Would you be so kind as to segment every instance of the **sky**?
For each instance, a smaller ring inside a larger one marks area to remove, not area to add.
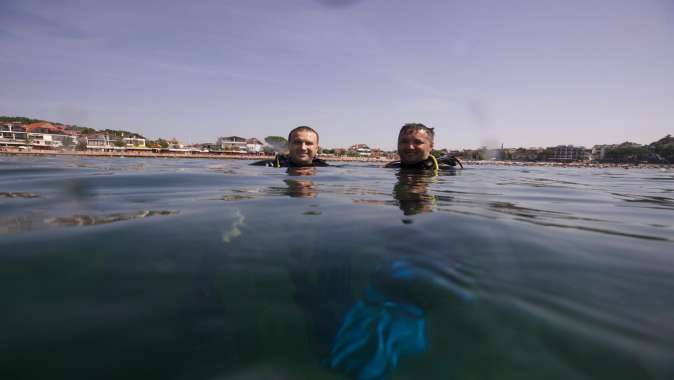
[[[218,136],[264,137],[285,134],[297,125],[308,125],[320,132],[320,146],[332,148],[361,143],[384,149],[395,149],[398,129],[407,122],[420,122],[436,129],[436,147],[452,149],[505,146],[516,147],[607,144],[628,141],[647,144],[674,132],[674,0],[511,0],[507,1],[465,0],[248,0],[188,1],[0,0],[0,115],[24,116],[102,129],[123,129],[137,132],[149,138],[177,138],[186,143],[214,142]]]

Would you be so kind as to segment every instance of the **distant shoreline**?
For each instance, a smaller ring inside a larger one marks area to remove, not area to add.
[[[244,155],[222,154],[200,153],[169,153],[135,152],[131,151],[123,152],[107,152],[73,151],[37,150],[26,151],[10,150],[0,150],[0,155],[31,156],[67,156],[90,157],[108,157],[131,158],[170,158],[193,159],[216,159],[257,160],[273,159],[275,155]],[[392,160],[381,158],[345,157],[331,157],[321,156],[321,159],[329,161],[351,161],[374,162],[388,162]]]
[[[190,154],[182,153],[117,152],[93,152],[71,151],[46,151],[37,150],[29,151],[7,150],[0,150],[0,155],[27,156],[66,156],[89,157],[147,158],[213,159],[218,160],[226,159],[245,160],[256,160],[273,159],[274,155],[231,155],[200,153],[194,153]],[[632,168],[649,169],[672,169],[672,164],[643,164],[621,163],[557,162],[543,161],[545,162],[503,161],[485,160],[481,161],[461,160],[462,164],[468,166],[484,166],[488,165],[503,166],[580,168],[621,168],[628,169]],[[343,157],[331,157],[321,156],[322,160],[331,161],[366,162],[385,163],[392,160],[383,158]]]
[[[461,161],[463,165],[486,166],[486,165],[505,166],[538,167],[549,167],[572,168],[612,168],[635,169],[672,169],[672,164],[657,164],[643,163],[639,164],[629,163],[605,163],[583,162],[567,162],[537,161],[532,162],[524,161],[498,161],[488,160],[478,161],[464,160],[466,161]]]

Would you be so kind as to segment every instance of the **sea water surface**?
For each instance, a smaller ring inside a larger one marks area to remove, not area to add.
[[[296,171],[249,166],[247,161],[116,158],[46,158],[2,156],[0,166],[0,379],[631,379],[674,379],[674,170],[656,170],[479,166],[437,175],[412,173],[356,164]]]

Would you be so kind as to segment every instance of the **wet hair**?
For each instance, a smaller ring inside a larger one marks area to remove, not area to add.
[[[317,144],[319,139],[319,135],[315,130],[310,127],[306,126],[299,126],[290,131],[290,132],[288,136],[288,144],[290,144],[291,143],[293,134],[297,132],[303,131],[312,132],[316,135],[317,139]]]
[[[426,133],[430,138],[432,144],[434,140],[434,128],[430,128],[420,123],[407,123],[401,127],[398,138],[400,139],[401,136],[412,133],[422,130],[426,132]]]

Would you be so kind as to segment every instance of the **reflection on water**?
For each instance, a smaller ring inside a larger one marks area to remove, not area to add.
[[[0,295],[3,301],[0,379],[128,378],[133,379],[501,379],[674,379],[674,326],[668,317],[674,313],[674,258],[671,254],[674,232],[671,172],[637,170],[482,167],[432,175],[356,165],[291,170],[248,166],[248,162],[187,160],[7,158],[0,166]]]
[[[404,216],[433,212],[439,199],[446,203],[452,202],[452,196],[438,195],[431,191],[430,187],[438,182],[437,174],[432,172],[401,169],[395,173],[396,182],[393,187],[392,196],[393,199],[355,199],[354,203],[360,204],[381,205],[389,205],[396,206],[402,211]],[[456,175],[456,171],[451,171],[443,172],[442,175]],[[410,224],[413,220],[405,218],[402,223]]]
[[[422,171],[405,170],[401,170],[396,174],[397,180],[393,190],[393,198],[397,201],[398,205],[405,215],[411,215],[421,213],[432,212],[434,206],[436,202],[436,196],[429,192],[429,186],[436,181],[436,176]]]
[[[35,198],[39,197],[39,194],[28,192],[0,192],[0,197],[11,198]]]
[[[646,196],[630,194],[625,194],[613,193],[613,195],[627,202],[632,202],[652,204],[654,208],[665,208],[674,209],[674,198],[669,197],[657,196]]]
[[[162,210],[158,211],[154,210],[142,210],[135,213],[116,213],[105,215],[76,215],[65,217],[47,218],[44,222],[50,225],[63,227],[66,226],[80,226],[97,225],[150,217],[157,216],[177,215],[177,211],[172,211]]]
[[[313,182],[310,180],[287,179],[283,181],[289,186],[284,193],[291,197],[305,197],[312,198],[316,197],[317,193]],[[313,176],[316,172],[316,168],[312,167],[298,167],[296,168],[292,167],[287,169],[287,174],[292,177],[301,176]]]

